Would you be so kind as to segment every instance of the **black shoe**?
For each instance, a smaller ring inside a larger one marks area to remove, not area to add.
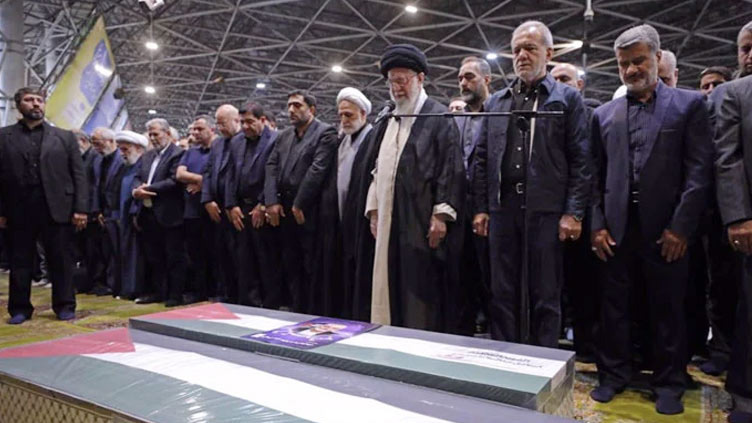
[[[185,294],[183,297],[183,304],[186,305],[201,302],[206,301],[206,297],[193,294]]]
[[[93,288],[91,292],[94,295],[99,296],[103,296],[112,295],[112,291],[109,287],[100,285],[98,285]]]
[[[752,413],[749,413],[736,410],[732,410],[729,415],[727,419],[728,423],[752,423]]]
[[[8,321],[8,324],[15,325],[21,324],[30,319],[30,318],[22,314],[15,314],[17,315],[13,315]]]
[[[684,412],[684,408],[681,402],[680,398],[674,396],[668,395],[658,395],[656,402],[656,411],[660,414],[671,415],[680,414]]]
[[[609,386],[601,385],[592,390],[590,394],[590,397],[597,402],[606,403],[610,402],[616,394],[622,392],[622,390],[618,390],[614,388]]]
[[[708,375],[715,376],[719,376],[726,370],[728,363],[724,360],[714,358],[707,361],[700,365],[700,370],[704,373]]]
[[[161,302],[162,300],[158,295],[152,294],[150,295],[146,295],[136,298],[135,303],[138,304],[148,304]]]
[[[585,353],[581,354],[577,354],[575,355],[575,359],[576,361],[581,363],[590,364],[595,363],[595,356],[592,354]]]
[[[165,302],[165,306],[169,308],[170,307],[174,307],[182,305],[181,301],[176,299],[170,299]]]
[[[67,321],[75,319],[75,312],[71,311],[63,311],[58,314],[57,315],[58,320],[65,321]]]

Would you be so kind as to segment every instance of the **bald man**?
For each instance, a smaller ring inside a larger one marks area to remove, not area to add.
[[[663,49],[658,68],[658,76],[668,87],[676,88],[678,83],[679,73],[677,66],[677,59],[674,53],[668,50]]]
[[[233,257],[233,252],[235,248],[235,230],[226,214],[224,214],[226,193],[225,188],[228,182],[230,157],[230,146],[233,139],[238,138],[244,142],[244,135],[241,130],[240,115],[238,109],[231,105],[227,104],[219,107],[215,114],[216,128],[219,133],[220,137],[212,143],[208,161],[203,176],[201,194],[201,202],[213,223],[219,226],[218,234],[215,240],[215,250],[217,254],[214,273],[218,279],[213,300],[235,303],[239,302],[237,291],[237,277]]]

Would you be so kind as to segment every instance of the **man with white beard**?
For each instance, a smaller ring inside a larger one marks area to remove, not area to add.
[[[363,307],[354,308],[354,302],[357,261],[356,248],[359,235],[365,234],[372,246],[373,238],[363,229],[365,220],[362,214],[365,203],[365,198],[358,189],[370,170],[364,167],[366,150],[372,137],[372,125],[368,123],[367,118],[373,108],[370,101],[358,88],[346,87],[339,92],[336,101],[341,128],[344,135],[339,145],[337,157],[337,171],[333,174],[330,192],[336,193],[338,215],[329,221],[339,227],[336,246],[337,252],[333,268],[341,271],[339,290],[335,286],[333,292],[341,292],[342,299],[340,316],[348,318],[355,317],[356,310],[362,310]],[[370,316],[361,316],[364,320]]]
[[[122,298],[134,299],[141,294],[142,266],[138,244],[137,234],[133,226],[130,209],[134,200],[131,194],[131,189],[138,166],[136,165],[149,144],[147,137],[132,131],[125,130],[116,133],[115,138],[119,150],[124,161],[120,174],[121,179],[119,185],[119,225],[120,233],[119,256],[115,259],[120,261],[120,294]]]
[[[373,323],[402,326],[428,330],[442,330],[447,327],[444,310],[451,299],[447,294],[457,282],[457,275],[450,275],[448,269],[458,268],[453,262],[460,258],[447,246],[461,244],[462,230],[454,224],[464,200],[465,178],[461,152],[458,145],[456,128],[451,120],[440,117],[389,117],[379,122],[367,156],[367,164],[372,169],[373,179],[368,190],[365,213],[370,220],[371,231],[376,240],[372,277],[370,318]],[[390,45],[381,57],[380,68],[390,90],[390,95],[396,106],[395,114],[446,113],[446,107],[428,97],[423,87],[428,69],[425,54],[410,44]]]

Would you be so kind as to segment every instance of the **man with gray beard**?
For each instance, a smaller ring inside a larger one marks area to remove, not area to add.
[[[688,280],[688,240],[695,231],[701,214],[706,207],[712,168],[712,139],[706,106],[702,95],[696,92],[668,87],[658,77],[658,64],[661,58],[659,34],[652,26],[642,25],[627,30],[615,40],[614,49],[621,79],[627,88],[627,94],[596,109],[591,126],[591,138],[597,159],[592,207],[591,240],[593,253],[604,262],[605,278],[602,282],[601,325],[602,334],[598,357],[599,386],[591,392],[591,397],[598,402],[609,402],[630,383],[633,374],[630,329],[630,303],[637,294],[638,281],[645,279],[648,317],[653,353],[651,386],[656,399],[656,412],[663,414],[683,413],[681,398],[686,387],[686,333],[684,311]]]
[[[148,141],[146,137],[132,131],[125,130],[116,133],[115,140],[123,162],[119,175],[117,208],[119,218],[118,222],[119,226],[118,262],[120,286],[119,297],[132,300],[142,293],[143,279],[143,261],[138,244],[137,233],[134,227],[130,210],[134,200],[131,194],[131,190],[135,174],[138,167],[136,165],[148,146]]]
[[[450,273],[459,258],[449,245],[461,245],[463,232],[456,222],[464,207],[465,175],[455,126],[451,120],[440,117],[384,117],[376,127],[373,141],[369,147],[367,164],[372,168],[373,179],[368,190],[365,212],[371,223],[371,231],[376,241],[372,275],[370,320],[375,323],[438,331],[446,329],[452,316],[446,314],[450,292],[454,292],[458,276]],[[380,66],[396,107],[395,114],[443,113],[447,108],[429,97],[423,88],[428,68],[424,53],[411,44],[390,45],[381,56]]]

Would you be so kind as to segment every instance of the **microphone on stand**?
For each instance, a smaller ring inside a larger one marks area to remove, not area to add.
[[[396,107],[396,105],[392,100],[386,101],[384,106],[377,116],[373,124],[376,125],[386,118],[390,117],[393,111]],[[400,118],[395,118],[398,119]]]

